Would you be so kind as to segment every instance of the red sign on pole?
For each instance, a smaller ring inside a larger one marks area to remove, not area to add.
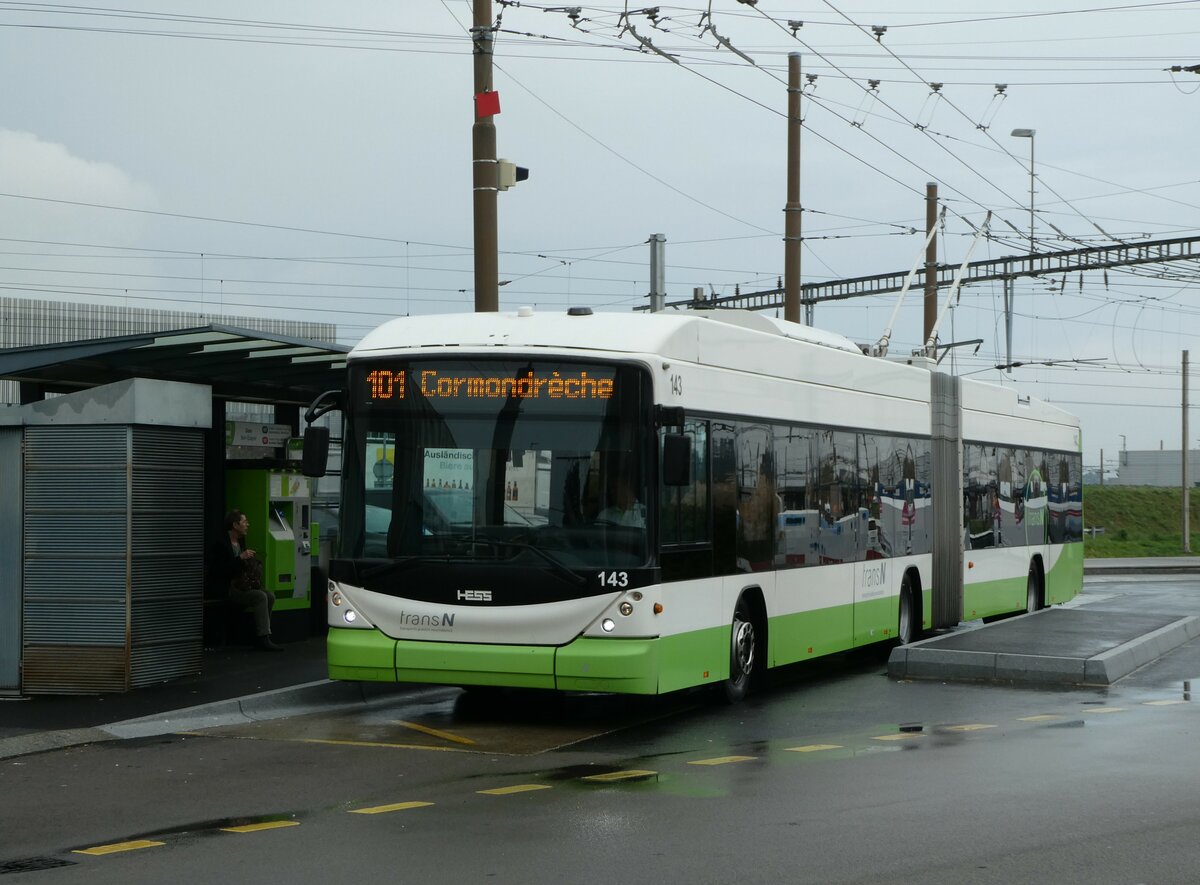
[[[478,118],[484,118],[493,116],[500,113],[499,93],[495,91],[480,92],[474,96],[476,109],[476,114]]]

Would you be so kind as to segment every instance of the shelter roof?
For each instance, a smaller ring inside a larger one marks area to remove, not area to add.
[[[342,386],[348,346],[216,324],[203,326],[5,349],[0,351],[0,378],[40,385],[51,392],[69,392],[136,377],[210,385],[215,399],[307,406],[320,392]]]

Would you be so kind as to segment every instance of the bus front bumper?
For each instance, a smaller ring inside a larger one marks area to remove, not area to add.
[[[330,628],[328,635],[327,650],[329,678],[337,680],[499,686],[591,692],[654,694],[658,692],[658,640],[649,639],[605,639],[579,638],[564,647],[493,645],[394,640],[375,630]]]

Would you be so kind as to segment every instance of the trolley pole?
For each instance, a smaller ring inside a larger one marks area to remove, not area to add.
[[[789,53],[787,165],[787,202],[785,208],[785,256],[784,273],[785,290],[784,319],[798,324],[801,320],[801,281],[802,211],[800,202],[801,116],[801,53]]]
[[[490,115],[481,116],[477,101],[472,131],[475,312],[498,311],[498,249],[497,216],[498,168],[496,152],[496,127]],[[474,61],[474,95],[492,92],[493,35],[491,19],[492,0],[473,0],[473,26],[471,30]]]

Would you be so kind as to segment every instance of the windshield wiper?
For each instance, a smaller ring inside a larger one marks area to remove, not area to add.
[[[585,578],[570,569],[553,555],[539,547],[523,541],[507,540],[500,540],[485,538],[472,538],[467,543],[486,546],[496,549],[504,547],[511,547],[532,552],[550,565],[555,573],[578,586],[586,586],[588,582]]]
[[[395,572],[402,571],[414,566],[434,564],[446,564],[452,561],[454,557],[447,556],[408,556],[391,560],[369,567],[363,567],[359,573],[359,577],[364,580]]]
[[[577,586],[587,586],[587,579],[568,568],[565,564],[546,551],[527,542],[481,538],[460,538],[455,541],[465,547],[482,546],[497,549],[508,547],[531,551],[550,565],[554,573]],[[461,554],[429,555],[414,555],[387,561],[368,567],[363,567],[358,574],[363,581],[404,571],[414,567],[435,564],[442,565],[458,562],[478,562]]]

